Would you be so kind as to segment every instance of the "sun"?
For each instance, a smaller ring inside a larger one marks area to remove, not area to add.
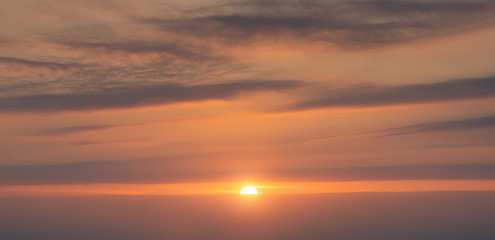
[[[245,188],[244,186],[240,192],[240,194],[254,194],[254,195],[258,194],[258,192],[256,188],[257,187],[251,186],[245,186]]]

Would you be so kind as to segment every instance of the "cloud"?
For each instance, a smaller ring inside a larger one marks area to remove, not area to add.
[[[396,86],[364,86],[350,87],[342,89],[332,90],[310,99],[283,106],[278,109],[280,111],[294,111],[321,108],[350,107],[363,107],[382,106],[402,104],[409,104],[460,100],[495,97],[495,76],[490,77],[452,80],[436,83],[416,84]]]
[[[273,169],[265,171],[249,172],[236,171],[226,172],[209,172],[181,170],[170,168],[167,161],[145,160],[137,161],[104,162],[85,162],[44,165],[18,166],[0,166],[0,185],[39,185],[117,183],[169,183],[192,182],[221,181],[237,179],[241,176],[255,176],[259,180],[300,181],[356,181],[379,180],[490,180],[495,179],[495,164],[488,163],[482,164],[447,164],[413,165],[380,166],[372,167],[324,168]]]
[[[460,120],[440,121],[423,123],[404,126],[375,131],[370,131],[353,134],[329,136],[314,138],[306,140],[306,143],[310,143],[334,140],[346,138],[351,138],[373,136],[386,137],[391,136],[411,134],[447,131],[464,131],[482,129],[491,128],[495,128],[495,116],[484,116],[484,117],[465,119]],[[440,144],[424,146],[420,148],[455,148],[470,147],[489,146],[493,144],[485,142],[483,143],[459,144]]]
[[[352,2],[351,4],[362,7],[370,7],[382,12],[401,14],[408,13],[473,13],[482,12],[488,10],[487,7],[491,6],[492,2],[488,1],[385,1],[360,1]]]
[[[150,142],[143,140],[115,140],[113,141],[74,141],[69,144],[81,146],[96,145],[113,144],[146,144]]]
[[[193,12],[196,17],[185,17],[173,19],[161,18],[152,18],[140,19],[141,22],[157,26],[164,31],[171,33],[178,33],[201,38],[212,38],[234,43],[244,43],[259,39],[296,39],[314,42],[326,42],[349,48],[367,48],[399,43],[417,39],[444,35],[492,25],[495,21],[492,16],[495,11],[495,3],[491,1],[472,1],[468,2],[448,1],[363,1],[359,2],[351,1],[272,1],[243,1],[209,7],[207,12],[201,11]]]
[[[77,125],[61,127],[50,128],[42,130],[28,134],[30,136],[63,136],[78,133],[93,131],[103,130],[115,128],[131,127],[142,126],[152,124],[159,124],[169,122],[173,122],[194,121],[203,119],[208,118],[205,116],[193,116],[189,117],[183,117],[173,118],[167,117],[166,119],[162,119],[155,121],[136,122],[132,123],[110,124],[97,124]],[[116,141],[109,141],[105,142],[93,141],[85,141],[73,142],[73,144],[80,145],[102,144],[113,143],[121,143],[128,142],[126,143],[137,142],[144,142],[141,140],[138,141],[134,140],[120,140]]]
[[[32,184],[36,185],[55,184],[80,184],[103,183],[159,183],[190,182],[199,181],[203,179],[217,179],[222,178],[229,174],[221,173],[183,172],[171,168],[167,165],[167,161],[145,160],[133,161],[105,162],[84,162],[44,165],[20,166],[10,166],[0,167],[0,185],[27,185]]]
[[[78,97],[73,92],[94,94],[116,88],[125,88],[129,86],[158,85],[168,82],[178,82],[182,84],[196,84],[229,79],[243,79],[242,74],[258,74],[242,56],[236,59],[236,53],[229,51],[227,42],[247,44],[256,40],[276,39],[278,43],[290,39],[302,40],[310,43],[319,42],[333,43],[345,47],[369,47],[385,45],[486,26],[493,23],[494,2],[490,1],[453,2],[449,1],[428,2],[422,1],[402,1],[398,2],[378,1],[284,1],[266,0],[262,1],[229,1],[225,3],[204,3],[200,6],[180,11],[190,5],[186,4],[168,8],[161,4],[156,5],[156,11],[167,17],[156,17],[154,13],[138,11],[131,15],[127,15],[127,10],[135,10],[132,3],[119,3],[117,8],[112,4],[95,4],[77,3],[81,8],[74,8],[67,5],[55,4],[47,10],[47,15],[60,15],[61,19],[53,22],[51,18],[37,31],[22,31],[19,39],[0,40],[0,44],[6,42],[6,49],[15,49],[16,57],[11,55],[0,57],[0,63],[33,68],[45,68],[53,71],[22,71],[6,69],[0,77],[0,98],[8,103],[0,103],[0,111],[11,111],[12,101],[29,101],[29,97],[36,98],[45,103],[50,99],[60,97],[64,99]],[[104,13],[110,9],[115,15],[100,17],[91,13]],[[26,3],[24,9],[39,9],[38,4]],[[31,21],[27,21],[22,29],[30,29]],[[66,9],[73,9],[77,14],[67,14]],[[119,22],[124,22],[126,27],[121,30]],[[73,22],[72,16],[80,16]]]
[[[357,181],[380,180],[466,180],[473,179],[482,180],[495,179],[495,164],[439,164],[417,165],[402,165],[388,166],[366,167],[333,168],[307,169],[283,169],[270,172],[271,175],[277,178],[297,180],[305,180],[310,179],[313,181]]]
[[[118,41],[73,41],[59,41],[58,43],[73,49],[91,51],[102,55],[102,50],[106,52],[121,52],[129,54],[159,54],[166,58],[165,60],[185,60],[193,62],[216,62],[225,61],[227,58],[223,56],[218,56],[212,53],[210,49],[206,46],[196,46],[188,45],[184,43],[172,42],[148,41],[133,41],[129,40],[125,41]]]
[[[220,99],[230,99],[243,92],[274,91],[295,88],[302,84],[295,81],[251,81],[243,81],[224,83],[197,85],[185,85],[168,83],[164,84],[147,86],[114,88],[102,89],[98,91],[79,93],[55,94],[38,94],[19,96],[6,97],[0,98],[0,111],[9,112],[42,112],[73,111],[126,108],[187,102]]]
[[[466,119],[461,120],[445,121],[434,122],[418,124],[389,129],[382,131],[383,136],[390,136],[407,134],[420,133],[430,132],[445,131],[456,131],[471,130],[489,128],[495,128],[495,116],[486,116],[486,117]]]
[[[84,65],[73,63],[62,63],[47,61],[41,61],[25,59],[9,57],[1,57],[0,55],[0,63],[5,65],[9,65],[10,67],[14,66],[18,66],[34,68],[40,68],[52,70],[52,71],[57,70],[64,70],[79,69],[85,66],[82,66]]]
[[[204,44],[191,44],[184,41],[179,41],[150,39],[145,41],[136,41],[128,38],[91,40],[78,39],[72,40],[70,34],[63,37],[48,37],[43,40],[35,40],[26,42],[18,41],[14,48],[19,49],[17,55],[31,57],[18,57],[6,56],[0,57],[0,97],[17,95],[48,94],[57,94],[73,92],[84,92],[97,91],[104,88],[117,88],[135,86],[165,84],[169,82],[178,82],[182,84],[227,81],[226,79],[241,79],[237,74],[247,71],[250,67],[248,64],[235,61],[232,56],[228,56],[217,51],[213,51]],[[33,52],[38,48],[50,53],[42,56],[34,56]]]
[[[101,130],[118,127],[120,125],[107,125],[101,124],[99,125],[82,125],[78,126],[66,127],[54,128],[41,131],[35,134],[35,135],[40,136],[56,136],[67,135],[81,132],[92,131]]]

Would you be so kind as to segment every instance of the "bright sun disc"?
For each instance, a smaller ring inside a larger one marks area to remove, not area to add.
[[[257,187],[251,186],[245,186],[240,192],[240,194],[258,194],[258,192],[256,188]]]

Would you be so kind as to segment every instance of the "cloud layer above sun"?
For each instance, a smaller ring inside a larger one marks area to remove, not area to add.
[[[495,132],[495,2],[486,0],[464,1],[422,1],[418,0],[380,1],[257,0],[253,1],[186,1],[134,0],[72,1],[49,0],[41,2],[23,0],[0,2],[0,158],[0,185],[98,184],[105,183],[147,184],[219,181],[241,181],[251,178],[279,181],[457,180],[493,180]]]

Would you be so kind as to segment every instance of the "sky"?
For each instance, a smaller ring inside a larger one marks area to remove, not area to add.
[[[237,193],[244,184],[258,186],[261,193],[290,193],[446,191],[494,191],[495,184],[495,0],[458,1],[380,0],[341,1],[293,0],[186,1],[132,0],[19,1],[0,1],[0,196],[77,195],[108,194],[127,195],[154,194],[161,195]]]
[[[495,239],[495,46],[495,0],[487,0],[70,0],[3,0],[0,5],[0,239],[5,240],[79,240],[94,239],[117,240],[137,239],[274,240],[300,239],[371,240],[491,240]],[[252,196],[239,194],[243,186],[254,186],[260,194]]]

